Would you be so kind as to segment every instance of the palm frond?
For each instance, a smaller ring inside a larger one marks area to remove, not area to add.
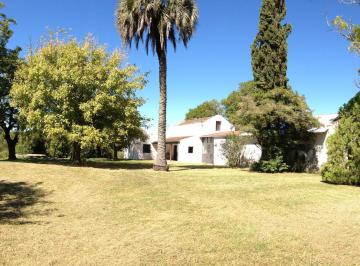
[[[125,45],[131,46],[133,41],[138,49],[140,42],[144,43],[147,54],[151,45],[152,52],[161,51],[166,51],[168,41],[176,49],[178,41],[182,41],[186,47],[194,32],[198,21],[198,9],[195,0],[119,0],[118,7],[116,13],[116,24]]]

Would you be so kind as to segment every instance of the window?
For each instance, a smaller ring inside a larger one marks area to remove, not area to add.
[[[151,153],[151,145],[149,144],[143,144],[143,151],[144,155],[146,153]]]
[[[194,147],[188,147],[188,152],[189,154],[193,154],[194,151]]]
[[[221,121],[216,121],[216,131],[220,131],[221,129]]]

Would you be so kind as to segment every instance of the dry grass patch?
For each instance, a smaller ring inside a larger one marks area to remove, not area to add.
[[[121,162],[92,162],[88,167],[76,168],[63,165],[0,162],[0,265],[182,265],[186,264],[215,265],[233,264],[240,265],[258,264],[265,265],[357,265],[360,254],[360,188],[322,184],[318,175],[296,174],[267,175],[229,169],[211,169],[205,166],[172,165],[170,173],[158,173],[151,171],[151,162]]]

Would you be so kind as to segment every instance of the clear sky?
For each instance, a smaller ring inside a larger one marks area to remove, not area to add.
[[[189,108],[194,107],[206,100],[223,98],[238,87],[238,83],[252,79],[250,48],[257,32],[261,0],[198,0],[200,15],[198,29],[187,50],[181,47],[174,53],[173,49],[169,49],[168,58],[168,120],[169,124],[182,120]],[[348,43],[329,28],[326,21],[340,14],[360,24],[360,7],[339,4],[339,0],[287,0],[288,10],[287,22],[292,23],[293,31],[289,39],[289,67],[288,74],[292,88],[304,95],[311,109],[317,114],[334,113],[359,90],[355,85],[360,59],[347,51]],[[6,6],[4,11],[8,16],[17,19],[18,25],[14,28],[15,34],[11,41],[10,46],[20,45],[25,51],[31,41],[35,44],[46,31],[47,26],[51,29],[63,28],[70,29],[71,34],[81,40],[90,32],[102,43],[108,44],[109,49],[121,48],[121,40],[115,26],[114,16],[117,0],[2,0]],[[128,62],[136,65],[144,72],[150,72],[148,86],[139,94],[147,100],[145,106],[141,108],[143,114],[154,119],[153,124],[156,124],[158,105],[158,69],[157,58],[151,55],[147,56],[141,46],[139,50],[128,51]]]

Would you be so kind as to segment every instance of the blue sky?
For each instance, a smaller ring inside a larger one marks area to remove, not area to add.
[[[170,124],[183,119],[187,110],[206,100],[223,98],[238,87],[238,83],[252,79],[250,48],[257,32],[261,0],[224,0],[220,1],[198,0],[200,19],[197,31],[187,50],[181,47],[175,52],[170,48],[168,55],[168,120]],[[289,39],[289,67],[288,74],[292,88],[304,95],[311,109],[317,114],[334,113],[359,90],[355,85],[359,63],[359,57],[347,51],[348,43],[328,27],[327,20],[340,14],[360,24],[360,8],[355,6],[342,5],[336,0],[287,0],[288,14],[286,21],[293,25],[293,32]],[[74,36],[81,40],[90,32],[102,43],[108,44],[109,49],[121,48],[121,40],[115,26],[114,13],[118,0],[52,0],[1,0],[6,4],[5,13],[17,20],[18,24],[14,29],[15,33],[11,41],[10,46],[20,45],[25,51],[31,42],[36,43],[48,27],[52,29],[65,28]],[[151,55],[147,56],[141,46],[139,50],[127,50],[128,54],[127,61],[138,66],[143,73],[150,71],[148,86],[139,94],[148,101],[141,109],[143,114],[154,119],[153,124],[156,124],[158,105],[158,69],[157,58]]]

